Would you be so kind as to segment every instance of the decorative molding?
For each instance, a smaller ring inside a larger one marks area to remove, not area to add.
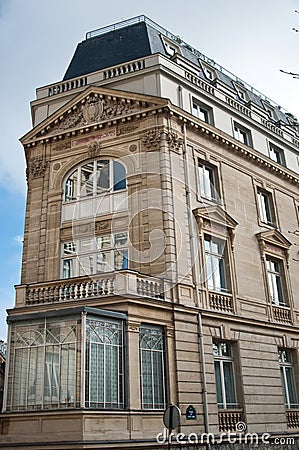
[[[179,151],[182,146],[183,142],[183,139],[179,137],[179,135],[175,132],[171,132],[167,133],[167,141],[170,149],[177,151]]]
[[[143,143],[145,147],[150,148],[155,148],[159,147],[161,141],[162,133],[161,131],[154,129],[156,130],[151,130],[146,132],[142,139],[142,143]]]
[[[48,162],[44,157],[33,157],[29,160],[26,172],[27,176],[27,179],[29,179],[31,175],[34,178],[42,177],[44,174],[47,168],[49,163]]]
[[[96,141],[94,141],[90,143],[88,147],[88,154],[89,158],[94,158],[100,155],[101,151],[101,146],[100,142]]]

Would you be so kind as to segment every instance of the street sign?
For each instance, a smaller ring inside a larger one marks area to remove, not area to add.
[[[176,428],[177,428],[180,423],[181,416],[181,412],[179,408],[175,405],[170,404],[166,409],[165,409],[163,417],[163,421],[165,426],[168,430],[172,430]]]
[[[189,405],[186,410],[186,419],[189,420],[195,420],[197,419],[197,415],[196,410],[192,405]]]

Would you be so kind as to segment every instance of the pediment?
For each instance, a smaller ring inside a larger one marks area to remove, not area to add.
[[[264,242],[264,243],[280,247],[285,249],[288,250],[292,244],[291,243],[284,235],[277,230],[276,229],[272,229],[267,231],[259,233],[256,235],[258,240]]]
[[[35,127],[20,139],[23,145],[33,141],[50,138],[56,136],[60,136],[66,133],[72,133],[79,129],[86,127],[94,127],[98,125],[102,125],[120,120],[125,121],[127,117],[129,121],[135,116],[139,114],[143,116],[152,110],[158,108],[162,108],[168,105],[168,100],[156,97],[97,87],[95,86],[90,86],[50,116]]]
[[[197,221],[203,221],[207,223],[212,223],[221,227],[231,229],[235,229],[238,224],[238,222],[218,205],[207,206],[198,208],[192,211]]]

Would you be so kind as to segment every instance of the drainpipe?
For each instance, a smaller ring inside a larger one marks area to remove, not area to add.
[[[190,235],[191,247],[191,259],[193,280],[195,289],[195,294],[196,306],[198,309],[198,326],[199,350],[201,355],[202,367],[203,402],[204,416],[205,433],[209,433],[209,417],[208,410],[207,387],[205,363],[204,343],[203,334],[202,318],[201,313],[199,310],[200,305],[199,282],[199,277],[196,265],[195,264],[198,252],[195,238],[194,221],[191,206],[190,178],[189,173],[189,168],[187,148],[186,125],[184,122],[183,127],[183,156],[185,176],[185,186],[187,202]]]

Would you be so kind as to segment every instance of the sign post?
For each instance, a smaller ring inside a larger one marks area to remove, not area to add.
[[[180,423],[181,419],[181,412],[179,408],[175,405],[171,404],[165,409],[163,417],[164,426],[168,429],[168,449],[170,449],[171,442],[170,435],[172,430],[176,428],[177,428]]]

